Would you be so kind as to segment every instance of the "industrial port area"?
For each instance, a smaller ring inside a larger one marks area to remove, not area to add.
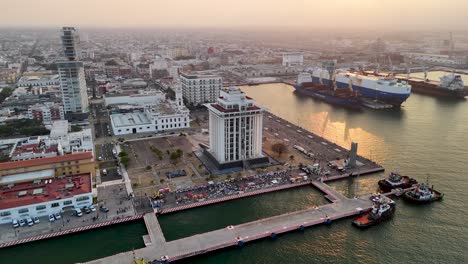
[[[463,202],[467,185],[463,174],[466,170],[468,118],[468,33],[453,26],[433,30],[357,29],[353,30],[318,28],[314,31],[284,28],[197,28],[131,28],[82,26],[71,16],[53,27],[33,28],[0,27],[0,263],[88,263],[92,264],[201,263],[388,263],[466,263],[466,209]],[[172,10],[195,9],[191,4]],[[188,13],[183,19],[194,19]],[[213,13],[209,7],[202,12]]]

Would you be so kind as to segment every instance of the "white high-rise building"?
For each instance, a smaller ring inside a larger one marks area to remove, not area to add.
[[[201,72],[197,72],[190,74],[180,73],[180,77],[182,88],[183,97],[187,100],[187,103],[196,106],[205,103],[215,102],[219,94],[222,87],[222,77]]]
[[[88,99],[86,83],[84,70],[82,62],[74,61],[67,62],[57,62],[60,80],[60,86],[62,94],[62,98],[65,112],[68,113],[84,113],[88,112]]]
[[[223,164],[262,158],[262,142],[263,116],[264,108],[256,104],[253,99],[248,97],[239,88],[231,87],[226,90],[221,90],[220,95],[216,103],[205,104],[209,111],[209,128],[210,154],[217,160],[219,164]]]
[[[283,56],[282,65],[285,66],[298,66],[303,65],[303,61],[304,61],[302,52],[287,52],[289,53],[284,53]]]
[[[88,98],[83,63],[79,61],[79,36],[74,27],[63,27],[61,36],[63,51],[67,61],[57,62],[60,81],[60,86],[62,94],[62,97],[65,113],[84,113],[88,112]]]

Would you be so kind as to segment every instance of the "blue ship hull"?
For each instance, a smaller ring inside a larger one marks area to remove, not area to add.
[[[297,92],[323,101],[332,104],[341,106],[352,109],[361,109],[361,100],[358,98],[344,98],[336,97],[326,93],[318,91],[314,91],[310,89],[308,89],[298,85],[293,85]]]
[[[391,104],[395,106],[400,106],[404,102],[405,102],[410,95],[410,93],[406,94],[398,94],[385,92],[367,88],[355,85],[352,86],[353,90],[359,91],[362,96],[367,98],[374,99]],[[343,88],[348,89],[350,85],[346,83],[336,82],[337,88]],[[322,79],[322,83],[325,85],[331,85],[331,80]],[[318,77],[313,77],[313,84],[319,84],[320,82]]]

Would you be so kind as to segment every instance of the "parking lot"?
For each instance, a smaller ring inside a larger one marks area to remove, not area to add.
[[[128,196],[125,189],[125,184],[123,183],[121,184],[117,184],[106,186],[98,187],[98,204],[103,205],[109,209],[109,212],[105,213],[100,212],[102,217],[107,220],[116,220],[114,219],[135,215],[132,200]]]
[[[0,225],[0,242],[6,242],[40,235],[63,230],[69,229],[86,225],[94,223],[99,221],[103,219],[96,219],[99,215],[98,208],[96,212],[92,212],[88,214],[83,212],[83,216],[79,217],[73,215],[73,210],[68,210],[60,214],[62,219],[58,219],[53,222],[50,222],[48,216],[39,217],[40,222],[31,226],[26,225],[18,228],[13,228],[12,224],[4,224]]]
[[[106,143],[102,144],[98,144],[95,146],[97,159],[97,163],[99,167],[100,171],[101,181],[102,182],[112,181],[122,179],[122,176],[119,168],[119,164],[117,158],[116,159],[117,154],[114,149],[114,145],[110,143]]]

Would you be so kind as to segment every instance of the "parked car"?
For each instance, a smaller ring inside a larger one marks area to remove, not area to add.
[[[23,226],[27,223],[22,219],[21,219],[17,222],[19,222],[19,226]]]
[[[104,206],[100,206],[99,210],[102,212],[109,212],[109,209],[108,208]]]
[[[49,222],[54,222],[55,220],[54,215],[52,214],[50,215],[49,216]]]
[[[84,216],[83,215],[82,211],[78,208],[75,208],[73,214],[74,215],[78,217]]]
[[[27,218],[26,221],[28,225],[29,226],[33,226],[34,225],[34,221],[30,218]]]
[[[84,208],[83,206],[83,211],[87,214],[91,213],[91,209],[86,206]]]
[[[95,204],[94,206],[93,204],[89,206],[89,209],[93,212],[97,211],[96,210]]]
[[[36,224],[40,223],[40,221],[38,217],[34,217],[33,219],[35,225]]]
[[[61,218],[61,217],[60,213],[55,213],[54,216],[56,220],[62,219]]]
[[[16,228],[20,226],[17,220],[15,219],[13,219],[12,222],[13,227]]]

